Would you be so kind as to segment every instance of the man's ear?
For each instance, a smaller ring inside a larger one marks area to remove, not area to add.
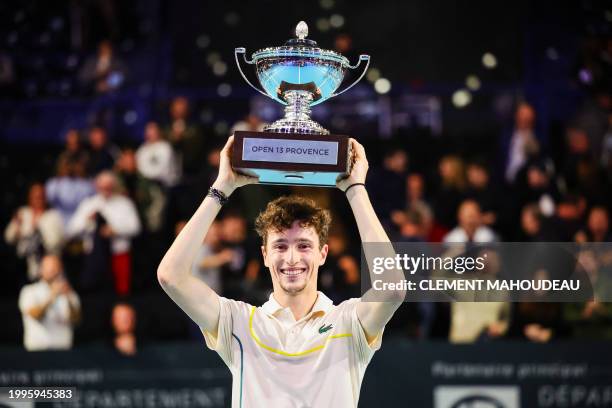
[[[320,251],[322,260],[320,265],[322,265],[325,263],[329,248],[328,244],[324,244]]]
[[[267,254],[266,249],[264,245],[260,246],[262,254],[264,265],[264,266],[269,267],[267,260]]]

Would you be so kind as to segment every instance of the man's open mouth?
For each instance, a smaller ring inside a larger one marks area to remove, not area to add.
[[[280,268],[280,273],[287,276],[297,276],[301,274],[306,272],[306,268]]]

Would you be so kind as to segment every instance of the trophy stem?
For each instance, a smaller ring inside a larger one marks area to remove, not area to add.
[[[307,91],[294,91],[288,91],[283,94],[283,98],[288,104],[285,108],[285,118],[289,120],[309,120],[311,112],[310,105],[313,99],[311,93]]]
[[[284,92],[282,96],[287,103],[285,110],[285,117],[264,128],[265,131],[281,133],[316,134],[328,135],[329,131],[310,118],[311,111],[310,106],[314,98],[311,92],[302,90],[290,90]]]

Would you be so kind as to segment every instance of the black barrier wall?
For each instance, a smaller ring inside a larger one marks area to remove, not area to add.
[[[361,392],[360,407],[412,407],[461,408],[473,406],[502,408],[533,407],[555,408],[560,407],[612,407],[612,355],[609,343],[589,343],[567,342],[544,345],[504,342],[462,346],[431,343],[421,344],[389,340],[374,357],[365,377]],[[67,352],[47,352],[33,353],[12,349],[0,349],[0,387],[25,387],[61,386],[77,388],[77,399],[71,403],[34,403],[26,405],[12,405],[6,395],[0,399],[0,406],[63,407],[208,407],[230,407],[231,385],[230,372],[215,354],[206,350],[204,345],[177,344],[169,346],[151,346],[143,348],[136,357],[126,358],[104,347],[85,348]]]

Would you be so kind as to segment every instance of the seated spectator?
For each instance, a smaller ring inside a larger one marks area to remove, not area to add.
[[[575,237],[575,242],[608,242],[612,240],[611,234],[610,236],[608,211],[604,207],[596,206],[590,210],[587,220],[586,227],[578,232]]]
[[[61,215],[65,227],[81,202],[86,198],[95,194],[95,190],[94,183],[89,179],[85,177],[85,166],[80,162],[59,161],[56,175],[48,180],[45,185],[45,190],[48,201]]]
[[[96,55],[88,58],[85,62],[79,73],[79,79],[83,88],[86,93],[104,94],[118,89],[125,82],[127,70],[123,62],[116,55],[110,41],[102,41],[98,47],[98,51]]]
[[[503,337],[506,333],[508,329],[510,320],[510,304],[506,302],[453,302],[451,305],[451,326],[449,338],[450,342],[455,343],[469,343],[477,341],[497,339]]]
[[[44,185],[37,183],[30,187],[28,195],[28,204],[18,209],[5,230],[5,241],[12,245],[16,245],[17,255],[26,259],[28,280],[33,281],[39,278],[40,262],[43,256],[48,253],[57,255],[61,254],[64,232],[62,218],[59,212],[48,207],[46,199]]]
[[[252,290],[245,291],[246,288],[252,289],[260,275],[260,246],[250,239],[247,234],[247,223],[245,218],[237,212],[232,212],[225,215],[221,223],[222,245],[232,251],[231,261],[222,266],[222,283],[228,297],[236,297],[244,299],[244,296],[252,296],[254,291]]]
[[[389,220],[393,211],[402,210],[406,209],[407,205],[407,173],[408,157],[405,151],[399,148],[395,148],[386,152],[383,160],[382,167],[374,168],[371,170],[367,181],[369,194],[372,200],[375,209],[377,213],[382,220]]]
[[[163,226],[163,219],[166,202],[166,196],[163,187],[158,183],[152,180],[146,178],[138,172],[134,150],[130,149],[124,149],[116,163],[115,170],[119,186],[119,191],[124,194],[132,200],[136,206],[137,210],[147,232],[157,232],[161,230]]]
[[[217,294],[222,294],[221,275],[221,268],[231,262],[234,254],[232,250],[223,246],[222,242],[221,225],[221,221],[214,221],[210,227],[201,247],[200,252],[194,261],[192,268],[192,274],[198,277],[208,284]],[[177,236],[184,225],[183,222],[177,232]]]
[[[573,241],[582,224],[586,209],[586,201],[584,197],[571,194],[569,194],[562,197],[556,207],[556,212],[554,216],[551,220],[555,229],[555,233],[561,241]]]
[[[261,120],[261,118],[255,114],[251,113],[242,120],[237,122],[233,125],[231,129],[230,134],[232,134],[236,131],[254,131],[259,132],[263,131],[267,124]]]
[[[138,347],[138,343],[135,331],[137,318],[135,309],[129,303],[119,302],[112,308],[111,321],[113,332],[113,345],[118,352],[126,356],[133,356],[137,353]]]
[[[181,163],[181,174],[188,178],[198,175],[202,169],[204,158],[204,152],[205,140],[198,127],[189,121],[189,115],[190,111],[189,102],[186,97],[180,96],[173,99],[170,106],[170,122],[165,129],[166,138],[171,144]]]
[[[549,160],[535,160],[528,163],[520,172],[516,177],[515,188],[515,201],[520,208],[529,203],[537,203],[543,216],[548,217],[553,216],[555,212],[555,207],[560,198],[560,194],[556,186],[554,178],[554,168]]]
[[[487,166],[483,163],[479,161],[474,161],[468,164],[466,172],[467,182],[466,198],[472,199],[478,203],[481,209],[483,223],[489,226],[493,226],[497,224],[498,220],[498,214],[500,207],[499,200],[501,197],[501,192],[490,183],[490,175]]]
[[[21,290],[19,297],[19,308],[22,314],[24,329],[24,346],[29,351],[33,351],[57,349],[71,349],[73,339],[73,326],[80,320],[80,302],[78,296],[71,287],[63,275],[62,264],[59,258],[54,255],[46,255],[40,263],[40,278],[37,282],[24,286]]]
[[[65,140],[65,148],[60,154],[57,161],[57,168],[66,165],[70,166],[77,164],[86,170],[88,163],[88,154],[82,145],[79,133],[76,129],[71,129],[66,133]]]
[[[150,122],[146,125],[145,132],[145,142],[140,146],[136,152],[136,159],[138,171],[146,178],[157,181],[168,187],[174,186],[178,181],[180,177],[179,170],[176,165],[176,159],[171,145],[162,138],[161,130],[156,122]]]
[[[109,142],[107,133],[105,129],[101,127],[93,127],[89,133],[89,161],[87,171],[89,176],[95,176],[102,171],[112,169],[113,166],[120,153],[118,148]]]
[[[463,160],[457,156],[451,155],[442,157],[438,165],[439,185],[433,197],[433,205],[436,222],[448,231],[455,224],[455,220],[458,208],[464,198],[466,186],[465,171]]]
[[[107,171],[99,174],[96,180],[96,186],[97,194],[83,201],[70,221],[68,227],[68,234],[72,237],[82,236],[87,253],[83,275],[88,282],[85,286],[93,285],[103,280],[108,271],[112,271],[116,294],[125,295],[130,292],[131,284],[131,239],[140,232],[141,226],[136,208],[130,199],[121,195],[116,192],[117,183],[116,178],[112,172]]]
[[[348,244],[346,235],[340,228],[336,228],[329,233],[328,242],[329,249],[326,261],[319,269],[319,283],[322,289],[336,302],[340,302],[345,299],[358,296],[360,289],[360,268],[359,263],[351,253]]]
[[[528,204],[521,210],[521,228],[520,241],[527,242],[537,242],[548,241],[555,242],[558,240],[553,231],[551,231],[550,224],[543,216],[537,204]]]
[[[497,237],[494,231],[490,228],[483,224],[481,211],[478,203],[472,200],[464,200],[461,204],[457,213],[458,225],[444,237],[444,242],[453,243],[464,243],[469,242],[484,243],[497,242]]]
[[[508,183],[513,184],[518,173],[526,164],[530,158],[536,155],[539,150],[539,144],[535,132],[535,124],[536,114],[534,108],[526,102],[523,102],[518,105],[515,115],[515,122],[507,149],[507,155],[505,171],[505,176]]]

